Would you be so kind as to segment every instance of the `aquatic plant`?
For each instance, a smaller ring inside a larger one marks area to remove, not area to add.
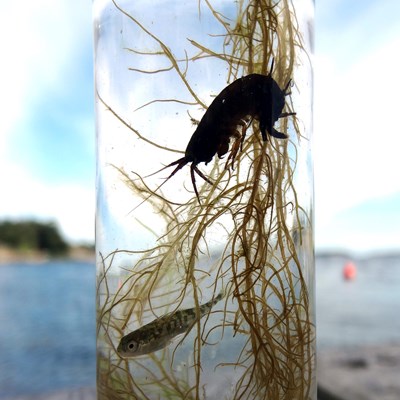
[[[110,166],[130,190],[134,199],[141,199],[132,210],[135,220],[153,239],[151,246],[137,246],[130,249],[116,249],[108,254],[99,253],[97,290],[98,308],[98,381],[99,399],[190,399],[211,398],[220,389],[212,386],[211,374],[215,374],[225,381],[223,396],[230,399],[312,399],[315,392],[315,337],[312,302],[313,289],[308,270],[313,262],[312,247],[312,220],[310,204],[300,203],[306,197],[298,192],[298,142],[308,140],[291,98],[286,96],[286,116],[275,122],[281,132],[289,135],[289,139],[269,138],[263,141],[257,118],[247,120],[247,134],[233,162],[226,163],[215,156],[211,162],[211,169],[195,193],[192,188],[182,185],[183,191],[178,198],[164,190],[172,180],[179,181],[184,169],[163,184],[154,184],[154,176],[138,169],[130,170],[115,164]],[[188,77],[188,69],[205,60],[216,59],[226,65],[226,82],[254,73],[266,75],[271,74],[281,89],[292,79],[296,91],[296,66],[308,56],[298,29],[295,9],[291,1],[254,0],[238,1],[235,21],[227,17],[208,0],[203,2],[224,31],[220,38],[221,48],[219,52],[189,37],[188,42],[196,54],[182,58],[176,57],[164,41],[113,0],[115,8],[149,40],[155,44],[158,50],[125,48],[130,52],[149,58],[157,57],[164,60],[165,68],[149,69],[131,67],[133,73],[155,75],[172,72],[180,79],[186,91],[181,98],[159,98],[148,102],[139,108],[150,108],[157,103],[169,103],[206,110],[207,106]],[[217,296],[223,290],[224,298],[186,332],[162,350],[139,357],[124,359],[118,355],[117,346],[123,336],[135,329],[168,313],[191,307],[198,312],[204,301]],[[138,129],[116,110],[98,90],[99,106],[122,126],[128,129],[137,140],[158,151],[176,151]],[[163,220],[163,226],[155,228],[147,223],[144,216],[153,213]]]

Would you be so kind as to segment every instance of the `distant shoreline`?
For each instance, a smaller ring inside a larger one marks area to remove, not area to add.
[[[69,246],[68,250],[65,254],[57,256],[53,255],[48,252],[31,249],[27,250],[18,250],[0,243],[0,267],[3,265],[24,262],[34,264],[38,264],[50,260],[69,260],[76,261],[95,262],[95,250],[87,246]],[[355,254],[341,250],[333,250],[329,251],[323,250],[315,251],[316,260],[331,258],[339,258],[351,260],[376,259],[377,258],[382,259],[395,258],[400,257],[400,250],[396,249],[389,249],[387,250],[375,251],[364,254]]]
[[[25,262],[33,264],[38,264],[50,260],[61,260],[65,259],[78,261],[95,262],[95,251],[86,247],[80,246],[71,246],[65,255],[55,256],[48,253],[48,252],[36,250],[18,250],[7,246],[1,245],[0,248],[0,266],[5,265],[22,262]]]

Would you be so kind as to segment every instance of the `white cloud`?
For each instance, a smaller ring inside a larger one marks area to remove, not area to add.
[[[18,164],[18,160],[11,159],[8,149],[8,141],[15,132],[16,126],[24,126],[24,121],[34,109],[34,105],[50,92],[61,91],[69,84],[66,72],[72,63],[76,63],[81,46],[87,44],[91,34],[91,2],[83,2],[79,0],[40,0],[33,2],[23,2],[7,1],[1,5],[0,22],[1,47],[3,56],[0,65],[0,107],[3,111],[0,120],[0,184],[2,188],[2,195],[0,199],[0,209],[1,217],[33,217],[56,220],[67,237],[74,240],[94,240],[94,189],[61,182],[54,186],[49,186]],[[76,121],[80,129],[89,129],[87,121]]]
[[[398,151],[400,140],[395,120],[400,83],[396,78],[396,73],[400,68],[400,60],[394,56],[400,45],[400,38],[395,38],[375,51],[356,61],[344,72],[336,71],[334,62],[324,59],[317,59],[315,107],[315,172],[318,209],[321,218],[331,218],[338,212],[368,199],[391,194],[400,190]]]
[[[400,192],[398,150],[400,143],[399,129],[396,120],[400,83],[396,77],[400,68],[400,61],[397,55],[400,44],[400,30],[398,24],[392,16],[392,6],[399,7],[391,2],[365,4],[344,24],[329,22],[326,30],[323,21],[335,12],[329,6],[346,8],[342,0],[318,6],[326,11],[325,15],[320,12],[321,20],[317,23],[319,39],[315,68],[315,101],[314,105],[315,127],[314,153],[315,163],[316,225],[316,247],[328,247],[332,246],[361,250],[396,246],[400,231],[390,226],[390,221],[377,232],[372,227],[364,226],[364,231],[357,224],[353,214],[370,199],[389,198],[391,194]],[[342,225],[345,214],[347,223]]]
[[[0,85],[1,89],[0,108],[8,111],[2,114],[0,125],[4,142],[6,135],[18,121],[25,117],[29,110],[30,105],[38,98],[45,95],[47,90],[54,90],[58,87],[68,84],[65,77],[65,72],[69,64],[75,60],[74,53],[87,35],[81,34],[86,31],[91,32],[91,3],[77,0],[54,1],[50,0],[40,0],[33,2],[22,2],[9,1],[1,5],[0,30],[1,44],[3,57],[0,66]]]
[[[79,185],[62,183],[51,186],[47,185],[31,176],[28,171],[22,169],[17,166],[9,167],[7,174],[3,174],[1,181],[7,189],[0,198],[0,207],[3,217],[19,219],[24,218],[33,218],[43,220],[55,220],[59,225],[64,236],[71,242],[82,241],[92,242],[94,239],[94,205],[95,203],[94,182],[92,187],[83,187]]]

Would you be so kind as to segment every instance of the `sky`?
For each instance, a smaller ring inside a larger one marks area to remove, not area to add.
[[[314,100],[315,225],[315,240],[317,251],[330,249],[364,252],[400,249],[400,189],[398,148],[400,144],[400,129],[397,123],[400,61],[400,2],[393,0],[318,0],[315,13]],[[79,0],[43,0],[18,2],[6,0],[0,4],[0,42],[3,54],[0,64],[0,97],[1,107],[0,130],[0,219],[14,219],[34,218],[45,221],[55,221],[66,238],[72,242],[93,242],[95,209],[95,140],[91,2]]]
[[[400,159],[398,155],[400,129],[394,118],[398,111],[400,84],[398,73],[400,69],[400,3],[393,0],[376,1],[355,0],[351,1],[333,0],[317,0],[316,15],[316,30],[314,121],[314,144],[316,245],[317,249],[341,249],[362,252],[396,250],[400,249]]]

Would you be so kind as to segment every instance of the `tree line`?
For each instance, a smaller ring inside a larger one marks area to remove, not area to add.
[[[0,244],[5,245],[17,250],[34,250],[45,251],[53,255],[59,255],[67,252],[69,248],[68,244],[62,237],[56,225],[52,222],[45,223],[34,221],[0,221]]]

